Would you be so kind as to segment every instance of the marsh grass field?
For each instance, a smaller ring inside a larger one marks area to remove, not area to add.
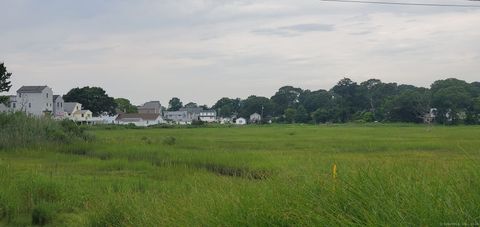
[[[58,145],[47,143],[36,146],[0,150],[0,225],[11,226],[45,225],[50,226],[340,226],[353,225],[382,226],[433,226],[457,224],[479,225],[480,218],[480,127],[453,126],[387,125],[282,125],[214,128],[130,129],[91,129],[87,131],[97,138],[89,142]]]

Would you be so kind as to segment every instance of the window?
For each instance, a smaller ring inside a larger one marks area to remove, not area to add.
[[[16,108],[16,103],[12,103],[13,108]]]
[[[47,92],[46,95],[47,99],[49,96],[49,94]]]
[[[21,98],[21,93],[18,94],[19,98]]]
[[[84,114],[81,114],[82,119],[84,116]]]
[[[29,103],[29,108],[31,108],[31,103]]]

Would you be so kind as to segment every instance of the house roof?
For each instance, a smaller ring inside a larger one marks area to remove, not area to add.
[[[40,93],[46,88],[48,87],[46,86],[22,86],[21,88],[17,90],[17,93]]]
[[[142,106],[137,107],[139,108],[161,108],[161,105],[159,101],[151,101],[146,103]]]
[[[160,116],[160,114],[151,114],[133,113],[131,114],[119,114],[116,119],[117,121],[121,121],[129,119],[149,120],[157,120]]]
[[[68,113],[72,113],[74,110],[76,106],[76,105],[80,104],[81,105],[80,103],[74,102],[65,102],[63,106],[64,107],[64,111]]]
[[[58,98],[62,96],[59,95],[53,95],[53,99],[54,101],[58,99]]]
[[[187,111],[189,113],[193,113],[198,114],[204,110],[200,107],[183,107],[179,109],[181,110],[179,111]]]

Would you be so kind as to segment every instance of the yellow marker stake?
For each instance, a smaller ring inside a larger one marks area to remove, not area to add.
[[[332,173],[333,180],[334,179],[336,179],[337,175],[337,168],[336,164],[333,164]]]

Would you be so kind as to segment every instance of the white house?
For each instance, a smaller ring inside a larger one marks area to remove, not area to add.
[[[235,120],[235,124],[240,125],[246,125],[247,123],[246,119],[244,118],[238,118]]]
[[[161,115],[159,114],[144,114],[136,113],[134,114],[119,114],[115,120],[116,125],[117,124],[124,125],[133,124],[136,126],[145,127],[153,125],[156,125],[164,123],[164,121]]]
[[[29,115],[38,116],[43,116],[48,115],[53,113],[53,93],[52,89],[47,86],[22,86],[17,92],[17,96],[10,96],[10,107],[12,111],[24,112]]]
[[[248,122],[253,123],[260,123],[262,119],[262,116],[261,115],[257,113],[252,113],[254,114],[250,115],[250,121]]]
[[[199,115],[199,120],[205,122],[211,123],[216,121],[217,119],[217,115],[215,110],[202,110]]]
[[[76,111],[78,111],[82,110],[82,104],[75,102],[66,102],[62,104],[64,105],[63,106],[64,112],[66,118],[73,119],[73,116]]]
[[[82,109],[82,104],[75,102],[65,102],[64,104],[63,102],[64,117],[77,122],[91,123],[94,123],[95,120],[91,111]]]
[[[91,111],[89,110],[80,110],[75,112],[74,112],[71,117],[72,120],[76,122],[84,122],[88,123],[92,121],[93,115]]]

